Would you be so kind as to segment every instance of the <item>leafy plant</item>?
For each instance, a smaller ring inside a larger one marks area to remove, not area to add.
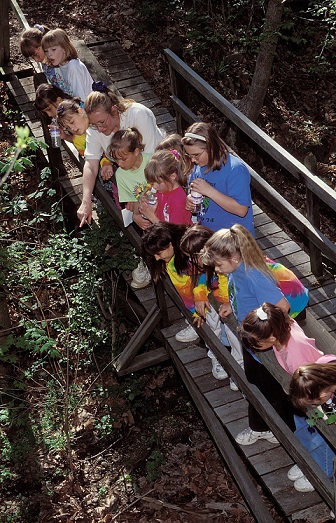
[[[160,475],[160,469],[161,465],[165,463],[165,460],[163,455],[161,451],[157,450],[154,450],[150,455],[148,459],[146,464],[146,468],[148,480],[152,482],[156,480]]]

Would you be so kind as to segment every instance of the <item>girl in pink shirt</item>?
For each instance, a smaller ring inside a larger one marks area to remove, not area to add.
[[[301,328],[284,310],[269,303],[264,303],[260,308],[254,310],[245,317],[240,328],[240,332],[243,345],[255,351],[273,348],[274,353],[279,364],[289,373],[297,378],[300,369],[307,369],[311,367],[326,367],[322,365],[312,365],[316,362],[323,362],[327,358],[315,347],[315,340],[307,337]],[[309,426],[304,416],[294,415],[296,428],[295,435],[330,479],[333,474],[333,460],[335,453],[318,431]],[[315,489],[298,466],[294,465],[290,469],[287,475],[290,480],[294,481],[294,488],[301,492],[310,492]],[[293,389],[294,377],[291,382],[290,391],[291,398],[294,404],[299,406],[299,401],[293,401]],[[331,389],[327,390],[330,396],[321,398],[321,403],[330,399]],[[335,389],[335,382],[332,387]]]
[[[191,212],[185,209],[186,201],[186,194],[183,187],[185,185],[181,166],[181,155],[177,150],[173,149],[156,151],[147,165],[145,169],[145,176],[147,181],[156,190],[157,204],[153,205],[149,205],[145,198],[141,198],[140,211],[150,222],[155,223],[159,221],[180,224],[191,225]]]
[[[316,348],[314,339],[307,337],[301,328],[284,310],[269,303],[264,303],[262,306],[254,310],[245,317],[240,328],[240,332],[244,346],[253,350],[265,350],[272,347],[275,355],[278,362],[291,376],[299,366],[305,364],[314,362],[324,354]]]

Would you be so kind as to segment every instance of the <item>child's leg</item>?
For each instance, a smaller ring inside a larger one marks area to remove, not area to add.
[[[221,340],[224,345],[231,347],[231,354],[238,364],[243,367],[243,350],[240,342],[238,338],[234,333],[225,323],[221,323]],[[226,344],[225,342],[226,339]]]
[[[305,417],[295,415],[295,427],[296,425],[295,435],[301,443],[308,451],[316,462],[327,476],[332,479],[333,477],[333,460],[336,454],[323,437],[317,430],[313,429],[309,426]]]
[[[244,364],[246,376],[249,382],[255,384],[287,425],[294,431],[295,429],[293,408],[287,396],[281,386],[273,376],[269,372],[266,367],[257,361],[245,348],[243,352],[244,358]],[[252,430],[259,432],[270,430],[265,421],[256,409],[249,403],[249,407],[248,411],[249,417],[249,425]]]
[[[220,318],[218,314],[212,306],[211,309],[206,312],[206,322],[211,329],[218,338],[221,339],[221,323]],[[227,379],[228,375],[224,368],[221,365],[213,353],[209,348],[207,353],[208,357],[212,360],[212,372],[213,376],[217,379]]]

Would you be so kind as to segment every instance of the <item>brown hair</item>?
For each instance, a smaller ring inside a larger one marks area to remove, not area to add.
[[[116,131],[113,136],[111,140],[110,145],[108,149],[108,154],[111,158],[116,159],[116,153],[131,152],[133,153],[136,149],[143,151],[144,149],[144,145],[142,142],[142,136],[138,129],[134,128],[126,128],[128,129]]]
[[[59,46],[63,48],[65,52],[65,60],[63,61],[68,61],[72,59],[77,59],[78,55],[77,51],[71,42],[69,38],[64,30],[60,28],[56,28],[56,29],[48,31],[48,32],[42,39],[42,46],[45,52],[49,48],[55,46]]]
[[[186,133],[192,133],[203,137],[205,140],[184,136],[182,139],[182,146],[191,146],[196,145],[201,149],[206,150],[208,155],[208,163],[206,172],[209,172],[210,169],[219,171],[223,163],[226,163],[228,156],[228,149],[224,141],[220,137],[214,127],[208,123],[202,122],[196,122],[187,129]],[[185,152],[187,169],[191,170],[192,164],[191,160]]]
[[[170,243],[172,245],[174,253],[174,265],[178,274],[182,274],[182,272],[187,270],[188,266],[188,257],[184,255],[180,248],[180,241],[187,228],[187,226],[183,224],[175,224],[168,222],[158,222],[145,229],[142,239],[142,257],[147,265],[154,282],[157,282],[166,271],[166,265],[164,261],[155,259],[155,254],[158,254],[169,247]]]
[[[206,244],[201,254],[203,263],[207,265],[213,266],[222,259],[229,259],[238,255],[242,260],[246,268],[253,268],[257,270],[276,282],[276,280],[272,272],[268,267],[261,251],[256,241],[247,229],[243,226],[239,224],[235,224],[229,229],[221,229],[213,234],[213,235]]]
[[[29,58],[33,56],[37,48],[41,46],[42,39],[45,34],[51,30],[47,26],[36,24],[36,26],[30,28],[24,31],[20,35],[20,41],[19,43],[21,52],[24,57]]]
[[[35,108],[42,113],[49,105],[55,105],[57,102],[57,98],[61,98],[63,100],[72,98],[68,94],[63,92],[58,86],[50,84],[46,83],[39,85],[36,91],[36,96],[34,104]]]
[[[150,184],[162,180],[168,184],[172,184],[171,177],[176,172],[176,180],[179,185],[184,186],[185,184],[185,179],[181,170],[180,155],[178,151],[172,149],[170,150],[161,150],[157,151],[153,154],[144,171],[146,179]]]
[[[265,301],[261,307],[250,312],[244,319],[239,329],[239,331],[243,345],[252,349],[260,349],[260,342],[269,338],[272,336],[282,345],[287,345],[291,334],[291,326],[293,321],[287,313],[283,309]],[[267,318],[263,320],[258,316],[258,311],[262,311],[266,314]]]
[[[315,402],[318,404],[320,397],[324,390],[335,384],[336,389],[336,361],[330,361],[332,362],[320,364],[314,363],[301,366],[295,371],[290,382],[289,391],[290,398],[295,407],[304,410]]]
[[[206,281],[208,289],[211,289],[212,285],[211,285],[213,274],[213,270],[205,266],[200,266],[199,259],[199,255],[204,246],[214,233],[213,229],[197,224],[188,228],[181,239],[180,248],[189,258],[191,266],[191,277],[193,288],[197,285],[199,278],[199,274],[206,272]]]
[[[70,115],[75,114],[79,114],[81,108],[80,104],[82,99],[75,97],[63,101],[57,108],[57,122],[60,127],[65,128]],[[83,111],[84,113],[84,108]]]

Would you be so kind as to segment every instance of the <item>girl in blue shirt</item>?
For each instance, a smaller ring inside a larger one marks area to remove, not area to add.
[[[229,297],[230,303],[221,305],[219,313],[223,318],[233,313],[239,325],[247,314],[260,306],[266,301],[283,309],[287,313],[290,307],[288,301],[278,287],[274,276],[267,265],[263,254],[255,240],[246,228],[241,225],[237,224],[228,229],[223,229],[218,231],[208,240],[202,253],[202,260],[204,264],[213,266],[218,273],[228,274]],[[245,372],[248,381],[256,385],[287,424],[294,430],[294,424],[293,411],[286,395],[281,386],[262,364],[254,358],[252,353],[245,347],[243,351]],[[259,439],[265,439],[273,443],[278,442],[259,413],[249,403],[249,427],[237,435],[236,441],[242,445],[249,445],[254,443]]]
[[[198,214],[199,223],[216,231],[223,228],[228,228],[237,223],[246,227],[252,235],[254,235],[252,205],[250,189],[250,174],[245,164],[237,157],[228,151],[227,147],[216,131],[209,123],[197,122],[190,126],[182,139],[182,143],[186,159],[186,173],[189,173],[194,165],[190,178],[190,191],[201,194],[203,198],[201,210]],[[186,210],[194,211],[195,205],[190,194],[187,199]]]

